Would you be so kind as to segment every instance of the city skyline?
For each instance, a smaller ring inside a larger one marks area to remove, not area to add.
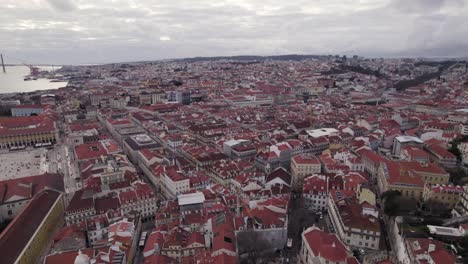
[[[467,57],[468,41],[462,38],[468,31],[463,21],[468,11],[467,1],[442,1],[438,0],[405,2],[398,0],[360,1],[290,1],[286,3],[279,1],[225,1],[220,3],[211,1],[199,1],[195,4],[189,1],[159,1],[155,4],[148,1],[129,2],[123,1],[111,1],[107,2],[39,0],[30,2],[2,0],[0,11],[4,14],[0,20],[0,51],[9,57],[35,63],[74,64],[171,59],[204,56],[264,55],[315,54],[321,55],[334,54],[361,55],[367,57]]]
[[[0,0],[0,241],[1,263],[82,264],[257,264],[463,264],[468,263],[468,37],[468,0],[177,0],[28,0]]]

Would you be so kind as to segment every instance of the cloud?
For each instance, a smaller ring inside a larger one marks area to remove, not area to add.
[[[116,0],[41,0],[31,1],[1,0],[0,11],[0,46],[5,54],[13,53],[32,62],[55,63],[84,63],[224,55],[257,54],[263,55],[291,53],[326,54],[356,54],[368,56],[458,56],[468,51],[468,25],[464,22],[468,16],[468,7],[465,0],[313,0],[256,0],[226,0],[222,1],[202,0],[161,0],[157,1],[145,0],[132,1]]]
[[[403,12],[406,13],[416,13],[423,14],[429,12],[440,11],[446,2],[446,0],[413,0],[409,1],[403,0],[394,0],[392,4],[392,6],[398,10]]]
[[[59,11],[72,11],[76,9],[76,6],[73,0],[47,0],[50,6]]]

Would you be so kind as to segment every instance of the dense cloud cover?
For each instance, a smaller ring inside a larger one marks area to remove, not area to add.
[[[91,63],[144,60],[201,56],[240,55],[321,54],[357,54],[367,56],[468,56],[468,0],[169,0],[24,0],[0,0],[0,52],[10,57],[36,63]]]

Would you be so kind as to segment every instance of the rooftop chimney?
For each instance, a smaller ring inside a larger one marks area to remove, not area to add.
[[[430,245],[429,243],[428,249],[428,253],[435,251],[436,246],[434,245],[436,244],[431,243]]]

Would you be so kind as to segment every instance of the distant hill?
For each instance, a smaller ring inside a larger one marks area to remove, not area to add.
[[[414,87],[432,79],[439,78],[442,74],[442,73],[453,65],[457,63],[459,63],[455,60],[447,60],[445,61],[425,61],[419,62],[415,64],[417,66],[422,65],[433,66],[433,67],[437,66],[439,69],[437,72],[433,73],[428,73],[410,80],[403,80],[398,82],[394,84],[394,87],[399,91],[405,90],[410,87]]]
[[[323,55],[303,55],[291,54],[289,55],[266,56],[245,55],[237,56],[227,56],[205,57],[196,57],[190,58],[174,59],[173,61],[193,62],[210,61],[226,60],[247,61],[254,61],[277,60],[289,60],[298,61],[306,59],[316,59],[328,57]]]

